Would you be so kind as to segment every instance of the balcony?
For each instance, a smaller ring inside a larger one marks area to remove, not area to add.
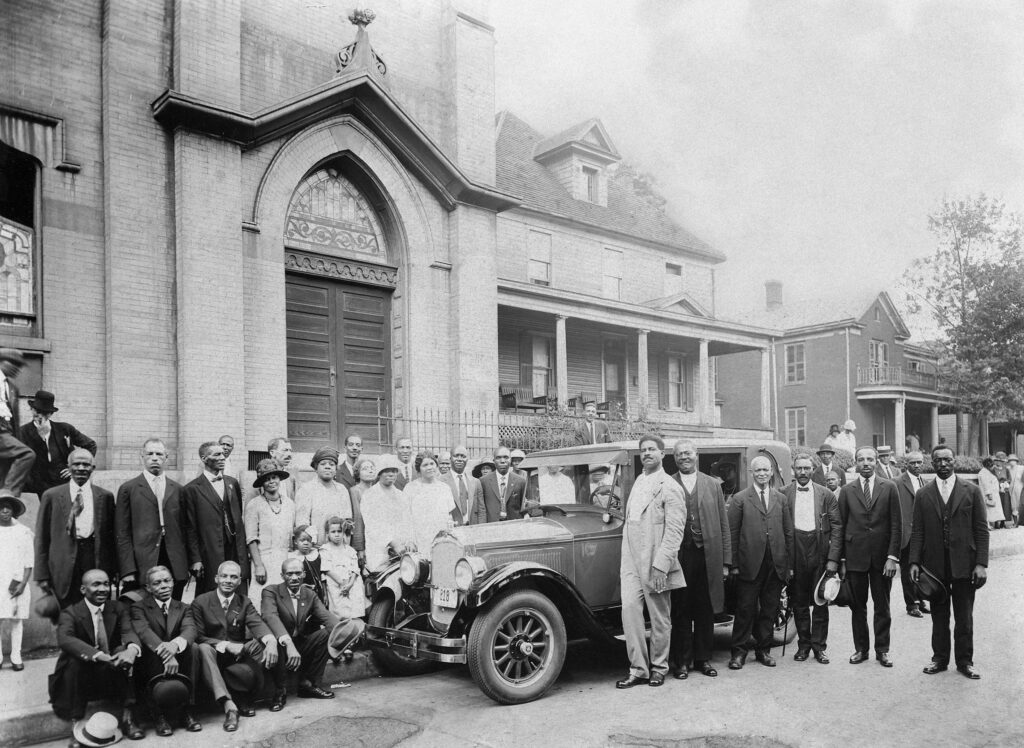
[[[886,386],[911,387],[935,391],[939,389],[937,374],[896,366],[867,366],[857,365],[857,387],[866,386]]]

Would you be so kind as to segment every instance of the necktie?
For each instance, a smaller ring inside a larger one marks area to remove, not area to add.
[[[940,489],[940,493],[944,503],[948,502],[950,494],[950,488],[948,482],[944,480],[939,480]]]
[[[465,477],[463,474],[459,474],[459,496],[460,510],[465,518],[468,507],[468,490],[465,481]]]
[[[105,653],[109,653],[109,645],[102,616],[103,610],[101,606],[97,611],[94,617],[94,622],[96,645],[98,649]]]
[[[499,494],[501,497],[505,497],[506,482],[503,476],[499,481]]]
[[[760,496],[762,507],[766,513],[768,509],[768,506],[766,496],[766,492],[763,487],[760,491]]]
[[[229,597],[228,599],[224,599],[222,602],[222,606],[225,613],[226,615],[229,609],[231,601]]]
[[[595,430],[593,422],[589,422],[588,426],[590,434],[590,443],[596,443],[595,434]]]
[[[870,479],[864,479],[863,484],[863,491],[865,499],[866,504],[869,509],[873,506],[873,498],[870,491]]]
[[[82,489],[79,488],[73,502],[71,510],[69,514],[67,525],[67,530],[69,535],[72,539],[76,539],[77,531],[76,522],[77,518],[82,512],[84,508],[84,501]]]

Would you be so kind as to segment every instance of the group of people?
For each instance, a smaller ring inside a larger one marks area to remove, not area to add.
[[[1019,525],[1019,514],[1024,496],[1024,468],[1016,454],[1007,455],[1001,451],[991,456],[987,456],[982,459],[982,469],[979,473],[979,485],[983,494],[988,513],[987,517],[991,529],[1013,528]]]
[[[855,650],[848,662],[857,665],[870,659],[874,632],[874,657],[882,667],[890,668],[890,588],[895,575],[901,574],[908,615],[919,618],[931,612],[933,656],[923,673],[934,674],[947,670],[952,657],[958,671],[972,681],[981,677],[973,663],[973,606],[975,593],[987,579],[989,529],[985,502],[979,487],[954,475],[952,449],[938,445],[930,455],[937,479],[926,483],[921,475],[925,457],[919,452],[908,454],[906,472],[895,471],[888,448],[861,447],[855,451],[857,479],[846,482],[842,471],[833,468],[834,447],[827,442],[819,449],[820,466],[805,452],[793,456],[794,481],[780,489],[772,488],[773,467],[767,456],[754,457],[749,466],[751,484],[726,500],[719,480],[699,472],[696,444],[683,439],[674,445],[673,457],[679,471],[670,476],[663,469],[664,444],[658,435],[642,436],[639,445],[643,473],[636,479],[626,504],[621,560],[622,620],[631,670],[616,687],[662,686],[667,676],[685,680],[693,670],[714,678],[718,673],[711,660],[715,613],[724,609],[724,580],[732,576],[737,587],[729,669],[742,670],[751,649],[760,665],[777,666],[770,652],[783,588],[787,588],[799,641],[793,660],[828,664],[829,604],[842,597],[850,608]],[[650,644],[645,639],[644,604],[650,614]],[[867,627],[868,596],[873,605],[873,628]],[[951,610],[955,620],[952,647],[949,630]]]

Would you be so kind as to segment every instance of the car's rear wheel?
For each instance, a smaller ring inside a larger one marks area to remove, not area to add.
[[[564,622],[558,610],[549,598],[534,590],[512,590],[501,596],[472,623],[468,643],[468,663],[473,680],[486,695],[501,704],[520,704],[539,698],[554,684],[564,664],[567,640]]]
[[[395,601],[391,594],[384,594],[372,603],[367,616],[367,621],[370,625],[386,628],[394,628],[407,618],[416,614],[407,600]],[[420,675],[435,669],[436,662],[409,657],[398,653],[390,649],[375,647],[373,651],[378,662],[384,670],[393,675],[404,676]]]

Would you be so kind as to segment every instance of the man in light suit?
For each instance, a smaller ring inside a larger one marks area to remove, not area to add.
[[[911,578],[917,582],[922,565],[940,579],[950,593],[944,601],[932,603],[932,660],[924,669],[925,674],[935,674],[947,669],[950,657],[950,640],[949,623],[951,606],[955,617],[954,638],[954,653],[957,670],[969,679],[976,680],[981,676],[973,666],[973,608],[976,590],[986,583],[989,546],[989,531],[986,508],[980,488],[956,477],[953,472],[954,453],[947,447],[936,447],[932,452],[932,462],[937,474],[936,480],[919,490],[915,498],[913,527],[910,545]]]
[[[249,556],[245,540],[240,487],[236,480],[223,474],[224,455],[222,446],[213,441],[200,445],[199,455],[204,465],[203,473],[183,487],[182,495],[187,533],[186,540],[190,570],[197,578],[197,592],[210,591],[216,588],[215,572],[223,561],[238,562],[243,582],[247,582],[250,572]]]
[[[160,439],[148,439],[140,452],[144,470],[140,475],[122,484],[118,490],[115,511],[119,564],[123,591],[139,587],[151,567],[160,565],[170,569],[174,579],[173,598],[180,601],[188,576],[189,570],[184,513],[181,508],[181,486],[163,474],[168,450]]]
[[[117,548],[115,528],[115,506],[113,494],[90,482],[95,466],[92,454],[84,449],[75,449],[69,456],[70,482],[45,491],[41,497],[36,526],[34,576],[44,592],[52,591],[62,608],[82,599],[82,588],[78,583],[87,570],[100,569],[111,579],[117,572]]]
[[[822,486],[826,486],[826,478],[830,471],[835,471],[839,478],[839,485],[845,485],[846,481],[845,472],[834,461],[835,453],[833,447],[826,443],[820,446],[817,455],[821,464],[814,469],[811,476],[812,482]]]
[[[63,484],[71,478],[68,463],[71,451],[76,448],[86,449],[95,456],[97,449],[96,442],[68,423],[52,421],[51,416],[59,410],[55,405],[54,393],[39,389],[28,402],[32,415],[32,422],[23,425],[20,430],[20,440],[35,452],[35,460],[25,489],[40,496],[48,489]]]
[[[683,489],[662,470],[664,443],[657,435],[645,435],[638,440],[643,471],[634,483],[625,507],[620,569],[623,626],[630,666],[629,676],[616,682],[616,688],[624,689],[645,683],[655,687],[663,685],[668,666],[672,629],[671,611],[672,591],[686,585],[678,555],[686,522],[686,505]],[[647,644],[643,611],[645,603],[651,620],[650,649]]]
[[[875,468],[875,475],[886,480],[895,481],[898,475],[898,471],[895,466],[890,463],[893,454],[891,446],[885,445],[880,445],[877,450],[878,457]]]
[[[909,550],[912,529],[914,500],[916,494],[925,484],[921,474],[923,466],[923,456],[921,452],[911,452],[906,457],[906,470],[896,479],[901,515],[900,572],[902,590],[907,612],[911,617],[922,618],[924,614],[929,612],[925,601],[920,599],[910,575]]]
[[[493,457],[496,468],[495,472],[488,474],[480,480],[483,500],[477,507],[476,523],[501,521],[521,518],[526,487],[526,479],[511,470],[511,461],[510,450],[502,445],[496,449]]]
[[[463,445],[458,445],[452,450],[451,461],[451,470],[441,476],[441,480],[448,484],[452,491],[455,502],[455,508],[451,514],[454,522],[458,525],[474,524],[480,522],[479,509],[483,504],[483,494],[480,480],[472,476],[466,469],[468,462],[468,449]]]
[[[336,476],[336,480],[344,485],[349,490],[359,482],[359,478],[356,472],[355,466],[360,458],[363,449],[361,437],[357,434],[349,434],[346,438],[344,444],[346,456],[344,460],[339,463]]]
[[[794,551],[793,577],[789,585],[789,599],[792,604],[798,636],[798,647],[793,660],[806,661],[813,649],[815,659],[822,664],[829,664],[829,659],[826,653],[829,618],[828,604],[819,606],[814,601],[815,589],[823,572],[833,574],[838,571],[842,542],[842,526],[837,500],[832,491],[811,481],[813,463],[810,455],[798,454],[793,459],[794,482],[782,489],[789,502],[794,531]]]
[[[765,456],[757,456],[751,462],[752,484],[732,497],[728,511],[729,526],[732,537],[733,565],[729,571],[737,580],[736,612],[732,631],[730,669],[739,670],[744,666],[748,651],[748,641],[753,633],[756,660],[765,666],[774,667],[776,663],[770,654],[773,636],[773,623],[779,607],[782,588],[792,576],[794,552],[794,537],[791,511],[785,494],[771,488],[772,464]]]
[[[584,420],[575,431],[576,444],[589,444],[606,443],[611,441],[607,422],[597,418],[597,410],[596,403],[588,400],[584,405]]]
[[[892,667],[892,659],[889,655],[891,618],[889,601],[892,579],[898,571],[899,548],[901,539],[901,517],[898,494],[895,484],[876,475],[876,453],[873,447],[860,447],[855,454],[857,468],[860,478],[842,487],[838,499],[843,526],[844,544],[840,575],[848,579],[852,597],[851,606],[852,630],[856,650],[849,660],[852,665],[868,660],[870,638],[867,623],[867,603],[869,588],[874,609],[875,657],[883,667]]]
[[[717,677],[717,672],[710,662],[713,650],[714,614],[724,609],[724,580],[732,563],[732,547],[725,501],[720,481],[697,470],[697,450],[693,441],[681,440],[674,445],[674,459],[679,470],[673,477],[683,490],[686,507],[686,519],[679,558],[687,585],[672,592],[672,615],[673,623],[670,662],[676,679],[686,679],[690,665],[708,677]]]

